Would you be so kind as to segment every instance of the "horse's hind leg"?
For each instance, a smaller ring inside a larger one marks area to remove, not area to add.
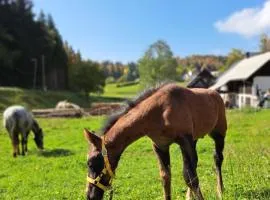
[[[15,134],[12,134],[11,140],[12,138],[13,153],[13,157],[17,157],[15,156],[20,155],[19,144],[19,134],[17,133],[13,133]]]
[[[183,160],[183,175],[186,183],[189,188],[187,192],[186,199],[191,199],[192,197],[192,192],[195,197],[195,198],[199,200],[203,200],[204,199],[201,192],[199,185],[199,180],[197,176],[197,172],[196,171],[198,158],[196,150],[196,141],[194,141],[191,135],[185,135],[185,136],[180,139],[179,139],[178,143],[180,146],[182,152]]]
[[[160,171],[160,175],[162,179],[164,194],[164,199],[166,200],[170,200],[171,198],[171,179],[170,162],[169,147],[163,148],[162,149],[157,146],[154,144],[153,143],[153,148],[156,154],[159,161]]]
[[[224,140],[225,138],[223,135],[216,131],[213,131],[210,135],[213,139],[215,143],[214,159],[216,168],[217,180],[217,191],[219,198],[222,198],[222,193],[224,189],[222,177],[222,170],[221,170],[223,159]]]

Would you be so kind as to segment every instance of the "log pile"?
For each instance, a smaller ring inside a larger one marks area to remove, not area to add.
[[[50,118],[56,117],[61,118],[79,118],[83,116],[84,114],[83,110],[69,109],[56,109],[52,108],[54,109],[36,109],[32,110],[32,112],[35,117]]]
[[[79,118],[85,116],[89,116],[106,115],[110,115],[116,111],[121,108],[122,104],[116,103],[93,103],[91,107],[92,108],[76,109],[57,109],[53,108],[47,109],[36,109],[32,110],[32,112],[35,117],[50,118]]]

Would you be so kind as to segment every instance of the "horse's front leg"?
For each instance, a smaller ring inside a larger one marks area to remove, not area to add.
[[[153,148],[156,154],[159,161],[160,175],[162,179],[164,194],[164,199],[166,200],[170,200],[171,198],[171,177],[170,164],[170,160],[169,147],[161,148],[160,149],[157,145],[153,144]]]

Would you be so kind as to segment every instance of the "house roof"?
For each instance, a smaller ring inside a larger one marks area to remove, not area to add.
[[[231,66],[229,70],[219,77],[214,85],[209,88],[212,89],[217,89],[231,81],[240,80],[245,80],[247,79],[254,73],[270,60],[270,52],[266,52],[268,53],[265,53],[250,57],[249,58],[245,58],[236,63]]]
[[[190,81],[187,86],[188,87],[192,88],[193,87],[202,87],[207,88],[214,82],[216,78],[206,69],[204,69],[198,74],[197,75],[197,76]]]

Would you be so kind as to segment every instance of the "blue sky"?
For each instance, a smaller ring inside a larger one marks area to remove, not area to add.
[[[270,2],[261,0],[228,0],[224,1],[208,0],[203,1],[195,0],[99,0],[34,0],[34,12],[39,13],[41,9],[46,13],[50,13],[53,17],[56,24],[64,40],[66,40],[76,49],[81,51],[83,58],[87,58],[100,61],[110,59],[108,60],[125,62],[132,61],[137,61],[143,54],[149,45],[159,39],[167,41],[175,55],[182,57],[194,54],[225,54],[229,52],[231,48],[239,48],[245,51],[254,51],[258,49],[258,35],[263,32],[270,33]]]

